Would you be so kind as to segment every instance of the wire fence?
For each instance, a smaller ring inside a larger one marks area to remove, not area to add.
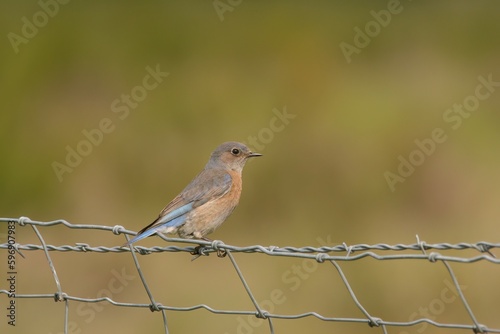
[[[68,334],[68,325],[70,317],[70,302],[91,303],[108,303],[117,307],[132,308],[144,308],[161,314],[165,333],[169,334],[169,323],[166,311],[188,312],[203,309],[217,315],[240,315],[254,316],[267,322],[271,334],[276,333],[273,319],[296,319],[311,317],[327,322],[350,323],[360,323],[379,328],[384,334],[392,327],[410,327],[425,323],[439,328],[471,330],[475,333],[500,333],[500,328],[493,328],[480,323],[467,300],[451,265],[453,263],[464,263],[487,262],[493,265],[500,264],[500,260],[491,251],[500,248],[500,243],[483,242],[450,244],[446,243],[428,244],[418,238],[414,244],[379,244],[369,245],[365,244],[312,247],[284,247],[255,245],[242,247],[225,244],[217,239],[212,242],[173,238],[159,237],[167,241],[180,243],[186,246],[171,245],[163,247],[121,246],[108,247],[77,243],[73,245],[48,245],[37,227],[47,227],[62,225],[70,229],[110,232],[116,235],[124,234],[126,240],[135,233],[118,225],[112,226],[72,224],[64,220],[46,222],[34,221],[26,217],[20,218],[0,218],[0,227],[7,224],[6,233],[0,235],[0,250],[5,250],[7,261],[7,287],[3,289],[0,283],[0,296],[5,295],[9,301],[20,299],[52,299],[65,304],[64,319],[64,333]],[[372,258],[378,261],[411,259],[442,263],[447,271],[459,298],[468,315],[468,319],[463,319],[463,323],[442,323],[428,317],[423,317],[407,321],[391,321],[380,318],[368,311],[358,299],[339,263],[359,260],[365,258]],[[313,311],[295,314],[281,314],[269,312],[260,305],[233,255],[237,253],[258,253],[273,257],[283,257],[309,259],[323,265],[332,265],[343,283],[354,303],[364,316],[359,318],[328,317]],[[250,310],[231,310],[217,309],[206,304],[201,304],[184,307],[163,305],[155,300],[139,262],[137,254],[144,255],[162,252],[185,252],[193,254],[193,259],[214,253],[221,257],[227,256],[235,270],[254,308]],[[129,303],[119,302],[109,297],[87,298],[72,295],[64,291],[55,266],[51,258],[51,252],[114,253],[130,253],[143,286],[151,303]],[[8,277],[15,279],[16,270],[15,265],[16,255],[24,257],[24,251],[40,251],[44,253],[56,286],[56,292],[51,294],[29,294],[13,293]],[[41,244],[20,244],[16,242],[15,230],[16,226],[31,227]],[[478,251],[476,256],[450,256],[439,253],[451,250],[460,251]],[[7,321],[9,321],[9,310],[7,306]]]

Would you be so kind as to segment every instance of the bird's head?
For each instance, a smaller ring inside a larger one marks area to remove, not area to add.
[[[234,170],[241,172],[246,162],[250,158],[255,157],[262,156],[262,154],[253,152],[245,145],[241,143],[237,142],[225,142],[216,148],[214,152],[213,152],[207,165],[207,167],[213,168],[217,167],[218,168],[222,167],[222,168]]]

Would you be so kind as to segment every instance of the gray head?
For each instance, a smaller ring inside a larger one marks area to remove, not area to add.
[[[229,169],[241,172],[246,162],[250,158],[255,157],[262,156],[262,154],[252,152],[247,146],[241,143],[237,142],[225,142],[217,147],[212,153],[210,159],[205,168],[220,168]]]

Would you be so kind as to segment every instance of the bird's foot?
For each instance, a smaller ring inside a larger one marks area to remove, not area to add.
[[[198,246],[194,248],[194,250],[190,253],[193,255],[204,255],[208,256],[210,254],[206,252],[207,247],[203,245],[198,245]]]
[[[222,249],[218,249],[217,252],[217,256],[220,258],[222,258],[226,256],[227,254],[226,250]]]
[[[193,261],[200,257],[204,255],[205,256],[209,256],[210,254],[206,252],[206,246],[202,245],[198,245],[200,246],[195,247],[193,251],[189,254],[194,255],[194,256],[191,261]]]
[[[212,240],[208,238],[204,237],[202,239],[204,240],[212,243],[211,248],[213,248],[215,250],[218,257],[221,258],[225,257],[227,255],[227,251],[223,249],[219,249],[217,245],[224,244],[220,241],[216,240]]]
[[[211,247],[203,245],[198,245],[190,254],[194,255],[193,259],[192,257],[192,261],[193,261],[201,256],[208,256],[211,254],[207,252],[207,249],[211,248]],[[222,258],[227,256],[227,251],[223,249],[217,249],[216,247],[216,251],[217,257]],[[204,240],[207,241],[209,240]]]

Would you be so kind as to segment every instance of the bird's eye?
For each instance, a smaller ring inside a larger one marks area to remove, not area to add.
[[[234,155],[238,155],[240,154],[240,150],[236,148],[233,148],[231,151],[232,154]]]

